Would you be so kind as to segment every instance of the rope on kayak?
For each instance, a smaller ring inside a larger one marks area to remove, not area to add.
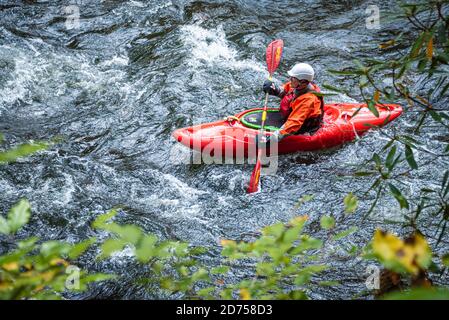
[[[241,122],[240,121],[240,119],[238,117],[234,116],[228,116],[224,118],[224,120],[230,123],[233,121]]]

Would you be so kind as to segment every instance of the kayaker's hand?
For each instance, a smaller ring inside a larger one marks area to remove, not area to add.
[[[255,139],[256,149],[260,148],[270,148],[270,144],[271,142],[278,143],[283,137],[279,130],[272,132],[272,135],[264,135],[258,134]]]
[[[266,80],[263,85],[263,90],[264,92],[269,94],[270,95],[279,96],[280,92],[281,94],[281,89],[275,85],[275,83],[270,80]]]
[[[270,144],[271,136],[269,136],[258,134],[255,139],[256,149],[263,148],[263,149],[271,147],[270,146]]]

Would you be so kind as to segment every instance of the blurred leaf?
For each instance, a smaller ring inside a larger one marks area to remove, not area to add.
[[[335,225],[335,219],[331,216],[322,216],[320,220],[321,227],[326,230],[332,229]]]
[[[142,231],[138,226],[134,225],[126,225],[122,226],[119,226],[119,228],[114,228],[112,231],[118,234],[122,239],[123,241],[136,245],[139,240],[142,234]]]
[[[405,292],[396,292],[385,295],[382,299],[389,300],[449,300],[449,290],[446,288],[414,288],[410,290]]]
[[[431,61],[433,56],[433,37],[434,36],[430,35],[430,39],[428,41],[426,49],[426,56],[429,61]]]
[[[100,258],[104,258],[108,257],[113,253],[118,251],[122,251],[126,243],[120,239],[107,239],[101,246],[101,253]]]
[[[5,235],[9,235],[11,231],[10,228],[10,227],[7,221],[4,217],[0,216],[0,233]]]
[[[201,289],[198,292],[198,296],[202,297],[206,297],[211,296],[214,291],[215,291],[215,287],[209,287]]]
[[[17,231],[28,222],[31,215],[31,210],[29,202],[25,199],[21,199],[18,203],[11,208],[8,214],[8,222],[10,230],[11,233],[15,233]]]
[[[416,170],[417,168],[418,170],[418,166],[415,160],[413,152],[410,146],[408,145],[406,145],[405,148],[405,153],[406,159],[411,168]]]
[[[96,242],[96,238],[90,238],[88,239],[83,241],[73,246],[70,250],[68,254],[68,257],[72,260],[76,259],[84,253],[90,246]]]
[[[52,258],[55,256],[60,256],[68,254],[69,251],[71,246],[67,243],[59,241],[51,240],[45,242],[41,244],[41,247],[40,252],[43,257],[48,258]]]
[[[197,281],[210,281],[208,273],[206,269],[201,268],[193,274],[192,275],[191,277],[192,281],[196,282]]]
[[[32,154],[42,150],[44,150],[48,148],[48,144],[46,143],[41,142],[39,143],[33,143],[23,144],[9,150],[0,152],[0,164],[3,163],[8,163],[13,162],[20,158],[25,157]]]
[[[395,40],[393,39],[391,40],[389,40],[380,44],[379,43],[379,48],[382,49],[386,49],[391,47],[395,45]]]
[[[447,267],[449,267],[449,254],[445,254],[444,256],[443,254],[442,261],[443,265]]]
[[[367,106],[369,110],[370,110],[372,114],[376,116],[378,119],[379,117],[379,112],[375,105],[376,105],[374,101],[370,100],[367,102]]]
[[[413,274],[417,274],[421,269],[426,270],[429,266],[431,262],[432,252],[426,240],[420,234],[415,234],[405,241],[392,234],[376,230],[373,240],[372,245],[373,252],[382,264],[388,269],[398,273],[402,273],[407,272]]]
[[[227,266],[221,266],[217,267],[211,269],[211,274],[224,274],[228,273],[230,268]]]
[[[332,238],[335,241],[342,239],[356,232],[359,229],[355,226],[353,226],[346,230],[338,233]]]
[[[285,231],[283,238],[283,241],[286,243],[292,243],[297,240],[299,235],[302,230],[302,225],[298,226],[297,226],[289,228]]]
[[[265,235],[269,235],[273,236],[277,238],[278,237],[284,232],[284,228],[285,228],[283,223],[279,223],[265,227],[262,229],[262,233]]]
[[[343,90],[336,87],[332,86],[328,84],[323,84],[322,87],[328,90],[334,91],[340,93],[346,93]]]
[[[380,91],[376,89],[374,93],[373,99],[375,103],[378,103],[380,98]]]
[[[355,71],[349,70],[348,71],[338,70],[328,69],[327,71],[332,74],[339,75],[356,75],[357,73],[353,72]],[[335,89],[334,91],[336,91]]]
[[[411,48],[410,55],[411,59],[412,58],[416,57],[419,53],[423,45],[424,39],[426,35],[425,31],[424,33],[423,31],[418,37]]]
[[[344,198],[345,212],[348,213],[354,213],[358,206],[358,201],[357,197],[352,194],[352,192],[351,192]]]
[[[113,209],[108,212],[104,214],[100,215],[93,221],[92,226],[95,229],[99,229],[103,228],[106,223],[107,222],[115,216],[117,215],[117,210]]]
[[[401,210],[403,208],[409,209],[409,205],[407,200],[402,194],[395,186],[390,183],[389,182],[389,187],[391,192],[398,202],[399,202]]]
[[[158,240],[157,236],[153,235],[144,235],[136,249],[136,256],[139,261],[143,263],[147,263],[154,255],[155,254],[154,247]]]
[[[356,172],[355,171],[354,176],[370,176],[376,173],[377,172],[358,171],[360,172]]]

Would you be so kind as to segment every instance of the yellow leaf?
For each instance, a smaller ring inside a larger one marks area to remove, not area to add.
[[[301,215],[303,216],[298,216],[293,218],[289,223],[291,226],[295,226],[302,223],[306,222],[309,218],[308,215]]]
[[[428,42],[426,50],[426,55],[428,60],[431,61],[433,56],[433,37],[431,36],[430,40]]]
[[[406,245],[411,248],[414,255],[414,260],[419,267],[426,269],[431,262],[432,254],[431,249],[427,242],[423,236],[419,234],[415,234],[412,238],[406,241]]]
[[[375,254],[386,260],[392,260],[396,258],[396,253],[404,247],[403,241],[397,237],[391,234],[382,232],[381,230],[376,230],[373,241],[373,249]]]
[[[382,43],[379,45],[380,49],[385,49],[395,45],[395,41],[394,40],[391,40],[387,41],[383,43]]]
[[[430,247],[427,242],[422,236],[417,234],[404,241],[392,234],[383,232],[379,230],[376,230],[373,240],[373,250],[381,262],[398,264],[408,272],[412,274],[417,274],[421,269],[426,270],[431,261],[432,253]]]
[[[236,244],[236,242],[232,240],[228,240],[222,239],[220,242],[220,243],[223,247],[228,246],[235,246]]]
[[[241,288],[243,289],[240,289],[240,299],[243,300],[251,300],[251,296],[249,290],[245,288]]]
[[[66,267],[69,265],[68,262],[63,259],[59,258],[55,258],[53,259],[48,263],[52,266],[55,266],[62,265]]]
[[[15,262],[6,263],[2,265],[2,268],[7,271],[16,271],[20,268],[19,267],[18,263],[14,261]]]
[[[11,283],[5,282],[0,282],[0,291],[5,291],[9,290],[13,288],[13,285]]]
[[[380,93],[379,90],[375,90],[374,96],[373,98],[375,103],[378,103],[380,97]]]
[[[55,271],[46,271],[48,272],[41,273],[40,276],[43,280],[48,282],[49,281],[53,279],[56,273]]]

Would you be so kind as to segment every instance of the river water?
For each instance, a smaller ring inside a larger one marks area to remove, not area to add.
[[[215,120],[263,103],[262,84],[267,75],[264,62],[266,45],[275,38],[283,38],[285,46],[282,62],[275,76],[280,81],[286,80],[286,71],[296,62],[308,62],[315,67],[318,85],[325,82],[348,89],[354,88],[354,83],[331,75],[326,69],[339,69],[349,66],[352,60],[379,56],[377,44],[397,34],[408,25],[382,21],[382,13],[389,8],[389,1],[377,2],[381,13],[380,30],[368,29],[365,21],[371,1],[122,1],[2,1],[0,7],[0,129],[10,145],[25,141],[60,139],[52,148],[40,154],[0,168],[0,205],[4,212],[21,197],[29,198],[33,210],[32,221],[19,235],[73,241],[79,241],[91,236],[104,237],[89,226],[96,216],[117,205],[124,206],[117,221],[136,224],[164,238],[176,239],[211,248],[203,262],[209,265],[219,265],[219,239],[250,239],[261,227],[281,221],[285,222],[297,215],[308,214],[311,222],[308,232],[317,237],[325,236],[318,226],[322,214],[333,214],[339,221],[337,231],[356,225],[361,229],[344,242],[345,248],[365,246],[376,227],[404,233],[407,229],[385,223],[385,219],[399,220],[401,213],[393,197],[383,197],[369,220],[361,221],[376,194],[362,194],[373,181],[371,177],[355,178],[352,174],[357,167],[382,147],[387,139],[377,130],[356,141],[333,150],[282,156],[277,175],[262,177],[262,191],[252,196],[245,195],[245,187],[253,165],[223,165],[179,164],[179,157],[189,151],[171,139],[171,133],[177,128]],[[349,299],[364,294],[367,262],[359,258],[349,257],[336,244],[328,243],[322,260],[333,268],[319,280],[338,280],[341,286],[318,288],[309,294],[314,298]],[[79,263],[91,270],[121,273],[124,277],[123,283],[109,283],[96,286],[78,298],[150,298],[165,297],[156,291],[146,292],[142,287],[133,285],[133,279],[146,276],[145,270],[134,268],[126,249],[107,262],[94,262],[94,252]],[[440,159],[404,178],[401,188],[406,194],[418,194],[421,187],[437,184],[447,163]],[[415,114],[411,111],[384,128],[386,134],[411,134]],[[429,130],[420,134],[428,149],[437,150],[448,134]],[[360,197],[361,203],[355,214],[345,218],[342,198],[350,191]],[[295,204],[303,195],[315,195],[313,200],[295,210]],[[415,155],[419,163],[429,162],[431,157],[424,152]],[[355,102],[351,97],[339,95],[327,100]],[[427,235],[432,242],[436,233],[429,231]],[[278,102],[273,98],[269,104],[275,106]]]

